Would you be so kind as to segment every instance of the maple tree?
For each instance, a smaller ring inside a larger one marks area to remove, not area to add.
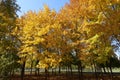
[[[85,39],[86,37],[85,41],[88,45],[88,52],[91,51],[92,51],[92,53],[96,54],[96,61],[100,62],[101,63],[102,61],[105,62],[108,60],[107,58],[112,55],[111,52],[112,49],[110,43],[110,37],[114,35],[119,35],[119,23],[118,16],[120,15],[115,16],[114,14],[118,14],[119,12],[119,8],[116,6],[119,6],[119,1],[116,0],[112,1],[109,0],[105,1],[100,1],[98,0],[97,2],[94,0],[92,0],[90,1],[87,2],[86,10],[87,8],[86,13],[87,15],[83,17],[85,17],[84,22],[82,28],[83,32],[86,34]]]
[[[109,0],[103,1],[105,0],[96,0],[98,1],[93,0],[89,0],[85,1],[81,0],[70,0],[70,4],[66,4],[66,6],[61,10],[59,18],[58,18],[60,22],[64,27],[65,30],[66,26],[71,32],[70,33],[71,37],[70,39],[74,46],[74,50],[76,50],[75,52],[77,53],[80,60],[85,62],[87,63],[91,63],[88,65],[94,64],[92,65],[101,64],[105,64],[110,61],[110,58],[113,54],[114,56],[111,45],[111,39],[110,41],[111,36],[118,38],[119,32],[119,10],[119,4],[120,4],[119,0],[112,0],[114,1]]]
[[[49,69],[47,68],[51,67],[56,67],[59,62],[60,61],[56,59],[59,59],[56,54],[55,53],[56,52],[52,52],[51,49],[55,46],[56,46],[57,43],[55,43],[56,41],[53,42],[54,36],[52,35],[51,37],[52,30],[54,33],[54,29],[57,29],[59,26],[59,24],[55,23],[56,12],[54,10],[50,10],[47,6],[44,6],[44,9],[39,11],[38,13],[30,11],[23,16],[19,19],[18,20],[18,27],[16,27],[15,32],[16,33],[17,33],[19,38],[21,42],[21,46],[18,54],[21,59],[19,62],[23,64],[24,64],[24,68],[25,66],[25,61],[26,63],[32,59],[37,61],[36,67],[41,68]],[[31,56],[32,58],[29,57]],[[23,72],[22,74],[24,74]],[[56,55],[56,58],[55,56]]]
[[[72,48],[68,48],[70,52],[68,52],[72,54],[72,57],[70,57],[70,55],[65,53],[64,55],[69,56],[68,58],[65,58],[67,61],[68,64],[69,60],[70,60],[70,65],[71,65],[73,64],[78,66],[78,71],[80,75],[80,70],[82,73],[82,66],[83,66],[81,62],[80,55],[81,57],[81,49],[83,46],[84,45],[80,43],[81,39],[83,38],[81,32],[82,31],[78,29],[81,27],[83,21],[82,12],[84,12],[80,10],[82,9],[81,6],[81,2],[80,4],[79,0],[70,0],[70,3],[65,5],[63,9],[61,9],[58,15],[58,19],[60,23],[61,24],[63,29],[67,34],[64,36],[68,38],[67,40],[71,47]],[[68,60],[66,59],[70,59]]]

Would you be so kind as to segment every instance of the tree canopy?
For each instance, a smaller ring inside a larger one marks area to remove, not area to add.
[[[118,61],[117,60],[115,56],[114,51],[119,48],[113,46],[118,45],[113,43],[113,41],[118,41],[119,43],[120,36],[119,38],[120,32],[120,0],[70,0],[70,3],[66,3],[64,7],[58,12],[54,11],[56,10],[51,9],[46,5],[38,12],[33,11],[29,11],[19,18],[18,18],[16,13],[19,9],[19,7],[16,3],[16,0],[2,0],[1,4],[0,5],[0,61],[0,65],[6,64],[2,67],[0,67],[0,71],[4,66],[9,67],[13,66],[17,62],[21,64],[22,65],[25,63],[24,67],[32,67],[32,66],[34,62],[34,68],[45,68],[45,69],[61,67],[59,66],[64,65],[69,65],[69,67],[73,64],[77,65],[82,67],[87,66],[98,65],[98,66],[102,65],[106,66],[109,65],[113,67],[114,63],[111,62],[111,60],[115,60],[116,63]]]

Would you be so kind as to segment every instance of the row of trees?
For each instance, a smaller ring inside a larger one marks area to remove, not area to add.
[[[118,0],[85,0],[87,1],[81,0],[70,0],[70,3],[66,4],[59,12],[54,11],[56,10],[52,10],[47,6],[45,4],[44,9],[43,9],[38,12],[30,11],[25,14],[21,17],[17,19],[16,11],[20,9],[16,3],[16,0],[3,0],[0,6],[0,59],[1,71],[0,73],[5,76],[9,75],[14,69],[20,66],[21,66],[21,77],[23,80],[25,68],[37,68],[38,71],[40,67],[41,68],[44,68],[46,73],[47,73],[48,69],[51,68],[58,68],[59,66],[59,71],[60,73],[60,69],[63,65],[66,66],[72,70],[71,64],[72,65],[73,64],[78,66],[78,71],[80,75],[80,70],[82,73],[82,68],[86,66],[94,67],[94,68],[96,72],[97,67],[99,67],[103,68],[105,73],[105,67],[109,67],[112,72],[112,67],[116,67],[120,66],[115,64],[116,61],[119,65],[119,62],[116,58],[116,56],[113,52],[113,47],[115,51],[118,49],[115,44],[112,48],[111,43],[112,42],[113,44],[115,39],[119,41],[120,27],[120,1]]]

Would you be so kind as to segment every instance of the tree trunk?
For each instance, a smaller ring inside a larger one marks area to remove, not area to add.
[[[79,80],[80,80],[81,76],[80,73],[81,75],[80,68],[80,64],[78,62],[78,66],[77,64],[78,68]]]
[[[24,80],[25,68],[25,61],[24,61],[21,68],[21,80]]]
[[[111,60],[110,62],[110,66],[109,66],[111,78],[111,80],[113,80],[113,74],[111,64]]]
[[[72,65],[70,63],[70,70],[71,76],[73,74],[72,69]]]
[[[91,63],[91,68],[92,72],[94,72],[94,68],[92,64]]]
[[[80,71],[82,80],[84,80],[83,76],[82,65],[80,67]]]
[[[61,74],[61,66],[59,66],[59,74]]]
[[[93,63],[95,71],[95,74],[96,80],[98,80],[98,76],[97,72],[96,65],[97,64]]]
[[[48,80],[48,70],[49,69],[45,68],[45,80]]]
[[[55,69],[55,72],[54,72],[56,76],[56,67]]]
[[[68,68],[66,65],[66,77],[67,75],[68,71],[67,67]]]
[[[103,65],[103,70],[105,74],[106,72],[105,67]]]
[[[54,75],[54,69],[52,67],[52,75]]]
[[[39,68],[35,68],[35,75],[39,75]],[[36,66],[39,62],[39,61],[38,59],[36,62]]]
[[[31,68],[30,75],[32,75],[32,71],[33,65],[33,61],[31,61],[32,63],[31,64]]]
[[[40,69],[39,68],[37,69],[38,75],[40,75]]]
[[[72,79],[73,77],[72,67],[71,63],[69,67],[70,69],[70,80],[74,80]]]

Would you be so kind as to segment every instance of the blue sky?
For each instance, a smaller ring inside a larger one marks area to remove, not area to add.
[[[60,9],[61,8],[66,4],[64,3],[69,3],[69,0],[17,0],[18,5],[21,7],[21,12],[17,12],[18,15],[20,16],[24,14],[25,13],[30,10],[37,11],[38,11],[43,8],[43,5],[46,4],[52,9],[54,9],[58,12]]]

